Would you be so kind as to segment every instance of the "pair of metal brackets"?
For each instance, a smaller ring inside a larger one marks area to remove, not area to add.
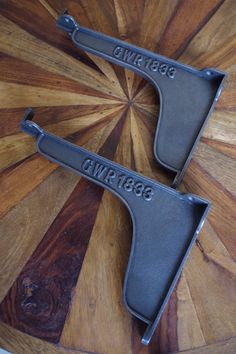
[[[147,327],[142,339],[142,344],[148,344],[160,319],[166,304],[175,286],[187,257],[202,227],[210,207],[209,202],[195,195],[182,193],[143,176],[45,131],[31,120],[34,115],[32,110],[28,109],[21,123],[21,129],[35,138],[38,152],[50,160],[81,175],[91,181],[112,192],[122,200],[128,209],[132,218],[133,228],[132,246],[124,283],[124,302],[129,312],[146,323]],[[71,35],[75,44],[85,50],[128,68],[143,76],[153,83],[158,91],[161,101],[160,116],[154,144],[154,152],[157,159],[161,164],[170,170],[177,173],[173,184],[175,188],[180,182],[191,157],[193,150],[199,139],[206,121],[218,98],[221,91],[225,73],[211,69],[197,70],[161,56],[113,38],[79,26],[72,17],[67,14],[62,14],[57,21],[58,25]]]

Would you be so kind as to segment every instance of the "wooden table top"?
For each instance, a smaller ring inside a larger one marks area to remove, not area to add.
[[[14,353],[71,353],[127,354],[189,353],[236,353],[236,227],[235,220],[236,166],[235,162],[236,122],[236,4],[235,0],[46,0],[0,0],[0,148],[1,182],[0,268],[0,346]],[[133,73],[77,49],[66,35],[55,27],[55,20],[64,7],[83,25],[178,60],[198,68],[213,67],[226,71],[229,75],[223,92],[190,164],[181,187],[181,191],[189,191],[212,201],[213,206],[197,242],[190,255],[149,347],[141,346],[140,339],[145,327],[125,310],[122,299],[122,287],[131,241],[131,221],[125,206],[110,193],[46,160],[35,152],[35,145],[32,139],[19,131],[19,122],[28,106],[35,108],[37,121],[49,131],[73,141],[77,144],[164,183],[170,186],[171,176],[160,168],[153,156],[153,141],[160,103],[151,85]]]

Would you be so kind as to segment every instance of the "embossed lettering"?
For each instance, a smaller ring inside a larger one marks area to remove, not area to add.
[[[141,182],[137,182],[134,187],[134,191],[136,195],[137,196],[139,197],[140,195],[141,197],[144,189],[144,184]]]
[[[145,68],[148,69],[152,61],[152,59],[150,58],[146,58],[145,63]]]
[[[105,178],[105,182],[111,184],[113,184],[113,181],[116,176],[117,175],[115,171],[111,169],[109,169],[107,174]]]
[[[124,175],[120,175],[119,177],[118,188],[122,188],[123,185],[126,178],[126,176]]]
[[[123,56],[123,60],[129,62],[131,62],[135,55],[135,53],[130,50],[126,49]]]
[[[141,66],[141,62],[143,61],[143,56],[139,54],[137,54],[134,61],[134,65]]]
[[[126,191],[129,192],[133,190],[134,182],[133,178],[130,177],[128,178],[127,179],[123,186]]]
[[[169,78],[174,79],[175,76],[177,72],[176,68],[165,63],[143,55],[129,49],[119,46],[118,46],[114,49],[113,54],[113,56],[122,61],[131,64],[131,65],[140,67],[141,69],[145,69],[152,72],[156,72],[160,74]]]
[[[94,167],[93,174],[93,176],[98,178],[100,179],[104,173],[107,169],[108,168],[102,165],[103,164],[96,163]]]
[[[82,169],[87,172],[90,172],[91,169],[94,164],[94,161],[90,159],[86,159],[86,161],[85,159],[82,165]]]
[[[169,67],[165,64],[161,64],[159,68],[159,71],[161,75],[166,75],[168,68]]]
[[[124,48],[123,48],[119,46],[117,46],[114,50],[114,52],[113,53],[116,58],[120,58],[123,52]]]
[[[150,187],[146,187],[144,190],[142,195],[143,197],[146,201],[150,201],[151,200],[153,195],[154,195],[154,190]]]
[[[176,69],[174,67],[170,67],[168,70],[167,75],[168,77],[173,79],[174,78],[176,73]]]
[[[151,65],[150,68],[151,70],[155,72],[155,70],[156,72],[158,68],[160,63],[158,62],[160,61],[154,60]]]
[[[142,182],[135,180],[135,175],[133,178],[129,175],[123,174],[119,174],[116,170],[109,167],[101,163],[97,162],[90,158],[86,158],[82,164],[82,168],[85,172],[94,178],[101,181],[106,184],[112,185],[114,189],[122,189],[123,193],[125,192],[130,193],[134,193],[135,197],[141,198],[146,201],[150,201],[154,194],[154,189],[146,185]]]

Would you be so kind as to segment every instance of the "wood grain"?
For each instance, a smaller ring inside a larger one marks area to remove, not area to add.
[[[236,8],[234,0],[99,0],[0,0],[0,7],[0,207],[0,319],[0,346],[15,354],[44,353],[155,354],[170,353],[203,354],[232,354],[236,352],[236,309],[235,304],[236,282],[236,217],[236,186],[235,182],[236,164],[236,66]],[[58,14],[66,8],[84,26],[174,58],[200,69],[210,65],[226,71],[228,75],[223,92],[190,164],[180,189],[212,200],[212,209],[165,310],[157,330],[148,348],[139,343],[146,326],[129,314],[123,305],[122,287],[130,249],[132,226],[128,212],[123,204],[113,195],[46,160],[36,153],[33,139],[20,132],[19,123],[27,106],[34,107],[37,122],[51,132],[168,185],[173,177],[156,163],[153,154],[153,143],[159,110],[159,98],[152,86],[135,74],[78,49],[64,33],[56,28],[55,22]]]

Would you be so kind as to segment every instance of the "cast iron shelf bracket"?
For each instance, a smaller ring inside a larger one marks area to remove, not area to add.
[[[48,159],[78,174],[110,191],[122,200],[128,209],[132,219],[133,227],[132,245],[127,269],[125,277],[123,293],[124,297],[124,302],[129,312],[146,323],[147,328],[142,339],[143,344],[148,344],[159,321],[165,306],[175,286],[187,257],[202,227],[210,207],[209,202],[195,195],[181,193],[173,189],[125,168],[120,165],[71,143],[54,135],[48,133],[32,121],[34,114],[32,109],[28,109],[21,123],[22,130],[35,138],[38,152]]]
[[[161,165],[175,173],[175,177],[173,183],[175,189],[180,183],[196,146],[203,132],[206,123],[219,97],[223,87],[223,82],[226,75],[224,72],[211,68],[207,68],[199,70],[176,61],[114,38],[81,26],[75,21],[73,17],[64,12],[57,20],[57,26],[65,31],[69,34],[76,45],[83,50],[89,52],[118,65],[131,70],[145,78],[153,84],[160,97],[160,110],[154,143],[154,154],[156,159]]]

